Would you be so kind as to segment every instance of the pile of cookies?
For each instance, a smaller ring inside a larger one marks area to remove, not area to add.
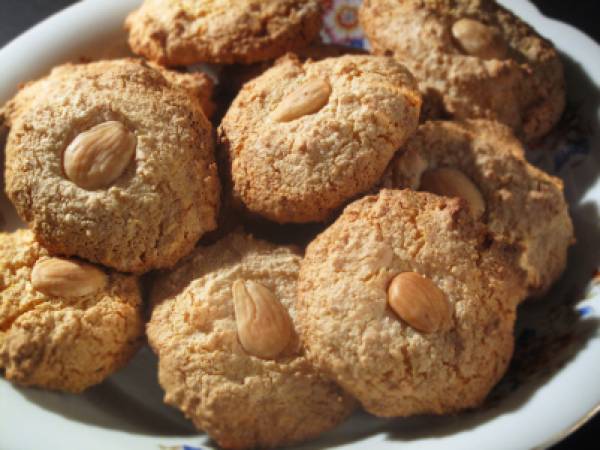
[[[386,417],[449,413],[478,406],[505,372],[513,351],[513,330],[518,303],[544,294],[561,275],[574,236],[561,181],[526,162],[524,144],[546,135],[559,120],[566,102],[562,66],[555,48],[526,24],[491,0],[364,0],[360,17],[374,54],[320,43],[321,7],[319,0],[146,0],[125,22],[132,51],[142,57],[62,65],[40,80],[27,83],[0,111],[0,119],[9,130],[5,153],[5,192],[30,229],[0,234],[0,367],[7,379],[21,385],[80,393],[125,365],[146,338],[159,359],[159,377],[167,403],[176,407],[225,448],[273,447],[308,440],[338,425],[359,405],[371,414]],[[181,67],[200,63],[210,64],[218,79]]]

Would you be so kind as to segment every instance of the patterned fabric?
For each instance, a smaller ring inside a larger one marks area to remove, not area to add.
[[[324,24],[322,32],[323,41],[360,48],[365,48],[365,42],[362,29],[359,24],[358,17],[358,9],[363,0],[323,0],[325,11],[324,20]]]

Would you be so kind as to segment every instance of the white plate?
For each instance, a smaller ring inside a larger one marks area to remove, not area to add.
[[[550,150],[534,150],[529,154],[534,161],[564,178],[579,243],[571,251],[568,272],[544,301],[526,304],[520,309],[515,360],[508,374],[481,409],[449,417],[425,417],[397,420],[384,420],[357,413],[342,427],[301,448],[321,448],[384,449],[401,447],[406,450],[427,449],[497,449],[536,448],[548,446],[583,423],[600,404],[600,337],[598,333],[600,314],[600,287],[592,279],[600,262],[600,194],[598,148],[600,137],[599,121],[600,49],[591,39],[569,26],[543,17],[531,4],[523,0],[502,1],[555,43],[565,56],[569,86],[570,114],[549,140]],[[0,378],[0,448],[12,450],[125,449],[129,450],[211,448],[213,443],[199,433],[176,411],[162,404],[162,392],[156,381],[156,359],[145,347],[130,365],[100,385],[79,396],[16,388]],[[138,4],[137,0],[89,0],[75,5],[34,27],[0,51],[0,104],[14,93],[18,83],[44,74],[55,64],[71,59],[113,55],[124,50],[123,17]],[[14,229],[18,224],[13,208],[2,197],[1,210],[5,220],[3,229]],[[346,0],[355,5],[359,0]]]

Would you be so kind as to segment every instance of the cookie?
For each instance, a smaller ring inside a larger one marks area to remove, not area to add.
[[[429,413],[442,414],[477,406],[503,374],[511,357],[516,304],[524,293],[522,273],[511,268],[513,255],[487,239],[485,227],[471,218],[469,210],[463,200],[407,190],[382,190],[378,195],[365,197],[349,205],[335,223],[308,245],[299,276],[297,315],[301,332],[310,360],[359,400],[367,411],[378,416],[404,416]]]
[[[369,56],[349,55],[315,62],[300,62],[297,58],[289,57],[244,86],[227,112],[219,128],[220,150],[227,155],[230,163],[233,196],[248,211],[279,223],[324,221],[348,201],[373,187],[380,178],[396,150],[416,128],[421,102],[414,79],[404,67],[390,58]]]
[[[73,79],[80,74],[85,74],[87,70],[87,64],[79,64],[67,63],[56,67],[47,75],[38,80],[28,82],[22,85],[16,95],[0,108],[0,123],[4,122],[5,126],[10,127],[17,117],[24,113],[34,100],[47,93],[53,86],[64,80],[68,81]],[[149,64],[152,68],[158,70],[165,79],[174,87],[184,89],[192,99],[196,99],[207,117],[211,118],[215,108],[212,98],[214,89],[214,82],[207,74],[200,72],[182,72],[168,69],[156,64]]]
[[[260,75],[277,63],[286,60],[286,54],[276,61],[270,60],[248,65],[237,64],[224,66],[219,79],[220,86],[225,95],[235,96],[244,84],[254,78]],[[364,49],[334,44],[326,44],[319,42],[297,50],[293,53],[303,62],[309,59],[315,61],[319,61],[328,58],[341,56],[349,54],[356,54],[358,55],[367,53]]]
[[[143,273],[149,270],[171,266],[191,250],[202,235],[215,228],[220,189],[214,157],[211,126],[195,101],[179,89],[175,89],[156,71],[135,60],[100,62],[77,66],[73,76],[66,74],[40,97],[34,101],[13,125],[7,140],[5,178],[7,194],[22,219],[28,223],[42,244],[53,254],[76,256],[125,272]]]
[[[150,63],[150,67],[157,69],[172,86],[182,89],[188,93],[191,98],[195,99],[199,102],[201,107],[207,118],[212,118],[216,108],[216,106],[212,99],[215,85],[213,79],[207,74],[203,72],[191,72],[171,70],[156,64]]]
[[[167,66],[192,64],[202,62],[231,64],[236,63],[248,64],[278,57],[286,52],[303,47],[317,37],[321,26],[321,8],[319,0],[223,0],[196,2],[177,0],[166,2],[159,0],[145,0],[141,7],[129,15],[125,23],[129,36],[129,44],[134,53]]]
[[[520,266],[527,274],[527,284],[530,295],[538,296],[546,292],[566,268],[567,250],[574,240],[574,232],[563,190],[563,184],[561,180],[546,173],[528,163],[521,144],[507,127],[498,123],[484,120],[471,120],[462,122],[429,122],[420,126],[417,131],[394,157],[383,179],[383,186],[390,188],[406,188],[428,190],[437,194],[462,196],[471,202],[472,213],[484,222],[495,238],[518,248]]]
[[[171,272],[163,275],[152,289],[153,313],[147,329],[150,344],[159,357],[159,380],[166,393],[164,401],[182,410],[198,428],[206,431],[223,448],[273,447],[302,441],[328,430],[343,420],[353,409],[354,401],[330,380],[315,370],[305,357],[303,348],[297,334],[294,303],[301,256],[291,248],[269,244],[238,231],[208,247],[199,247]]]
[[[47,251],[36,242],[32,233],[27,230],[19,230],[13,233],[0,233],[0,367],[9,381],[22,385],[77,393],[100,382],[125,364],[135,353],[143,340],[144,327],[139,286],[136,278],[105,270],[82,261],[50,257]]]
[[[396,56],[419,79],[421,91],[427,92],[425,105],[441,104],[445,115],[457,119],[480,118],[497,120],[511,127],[521,139],[531,141],[542,137],[557,123],[565,107],[565,93],[563,67],[557,51],[550,42],[541,37],[528,25],[492,0],[364,0],[360,10],[360,21],[375,53]]]

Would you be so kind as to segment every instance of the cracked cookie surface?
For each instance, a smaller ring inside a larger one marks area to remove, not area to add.
[[[126,272],[142,273],[152,269],[171,266],[192,248],[203,234],[216,228],[220,189],[214,157],[211,126],[196,101],[191,101],[186,93],[171,86],[160,73],[139,61],[126,59],[77,65],[47,85],[46,94],[32,101],[12,125],[7,141],[5,174],[6,192],[19,214],[31,227],[42,244],[54,254],[74,255]],[[73,178],[69,168],[84,175],[114,175],[100,188],[86,187]],[[117,127],[118,132],[78,141],[81,137],[106,124]],[[127,144],[129,151],[134,144],[131,160],[113,162],[123,157],[119,145]],[[66,154],[73,149],[71,166],[67,167]]]
[[[375,53],[396,56],[419,79],[425,105],[439,105],[446,115],[456,119],[481,118],[497,120],[510,126],[522,138],[529,141],[542,137],[557,123],[565,106],[565,93],[563,67],[557,51],[550,42],[541,37],[528,25],[492,0],[364,0],[360,12],[360,21]]]
[[[286,58],[260,76],[245,84],[225,116],[219,128],[220,150],[229,157],[233,197],[250,212],[280,223],[324,221],[338,208],[376,184],[396,150],[416,128],[421,102],[414,79],[406,69],[391,58],[370,56],[348,55],[316,62],[310,61],[303,63],[293,57]]]
[[[225,448],[273,447],[300,441],[316,436],[340,423],[353,409],[354,401],[329,379],[315,370],[305,357],[302,345],[295,330],[279,355],[269,359],[252,356],[240,342],[236,321],[238,312],[234,304],[233,284],[239,280],[258,282],[271,292],[287,311],[294,323],[297,278],[301,257],[293,248],[273,245],[237,231],[208,247],[199,247],[172,271],[161,276],[152,290],[153,313],[147,329],[150,344],[159,357],[159,380],[165,391],[165,401],[183,411],[187,417]]]
[[[547,291],[565,269],[567,260],[567,250],[574,240],[574,232],[563,190],[563,184],[561,180],[546,173],[527,162],[522,145],[507,127],[495,122],[480,120],[472,120],[461,122],[429,122],[420,126],[393,159],[383,178],[383,186],[389,188],[403,188],[420,189],[422,174],[430,170],[451,168],[458,170],[474,183],[484,200],[485,210],[481,219],[492,233],[494,237],[518,248],[520,265],[527,273],[527,284],[530,295],[540,295]]]
[[[310,359],[358,399],[367,411],[378,416],[403,416],[432,413],[448,413],[479,405],[504,372],[512,354],[516,304],[523,294],[522,275],[510,269],[511,255],[487,243],[485,227],[472,220],[464,201],[411,191],[383,190],[376,196],[369,196],[350,204],[336,222],[309,244],[300,270],[297,309],[301,333]],[[451,313],[449,325],[435,332],[420,332],[399,318],[388,305],[388,288],[393,279],[402,272],[416,272],[432,281],[447,299]]]
[[[237,64],[224,66],[221,73],[219,82],[222,92],[227,96],[235,97],[245,83],[260,75],[273,66],[286,60],[287,54],[275,60],[270,60],[248,65]],[[301,61],[304,62],[309,59],[317,61],[332,57],[336,57],[351,54],[363,55],[368,53],[364,49],[342,45],[332,44],[325,44],[321,42],[315,42],[304,48],[296,50],[292,53]]]
[[[125,25],[129,33],[129,44],[134,52],[164,65],[187,65],[200,62],[221,63],[251,63],[275,58],[289,51],[303,47],[316,38],[321,26],[321,6],[319,0],[221,0],[201,1],[175,0],[145,0],[141,7],[127,17]]]
[[[39,79],[25,83],[19,87],[18,93],[0,108],[0,123],[10,128],[11,124],[30,107],[33,102],[42,95],[47,95],[48,90],[52,89],[53,85],[57,84],[66,79],[72,79],[79,73],[85,73],[86,64],[66,63],[53,68],[49,74]],[[215,105],[212,99],[214,88],[214,82],[210,76],[202,72],[183,72],[166,68],[159,65],[150,63],[150,67],[156,70],[174,87],[185,90],[192,98],[197,100],[206,116],[210,119],[215,110]],[[99,62],[110,66],[111,62]],[[130,59],[130,63],[135,63],[135,59]],[[142,60],[137,63],[143,65]]]
[[[32,272],[36,262],[48,257],[48,252],[36,242],[32,233],[27,230],[19,230],[13,233],[0,233],[0,365],[7,379],[18,384],[77,393],[101,381],[127,363],[142,343],[144,329],[141,298],[137,278],[106,271],[106,285],[99,291],[76,297],[53,296],[47,295],[34,287],[32,280]]]

